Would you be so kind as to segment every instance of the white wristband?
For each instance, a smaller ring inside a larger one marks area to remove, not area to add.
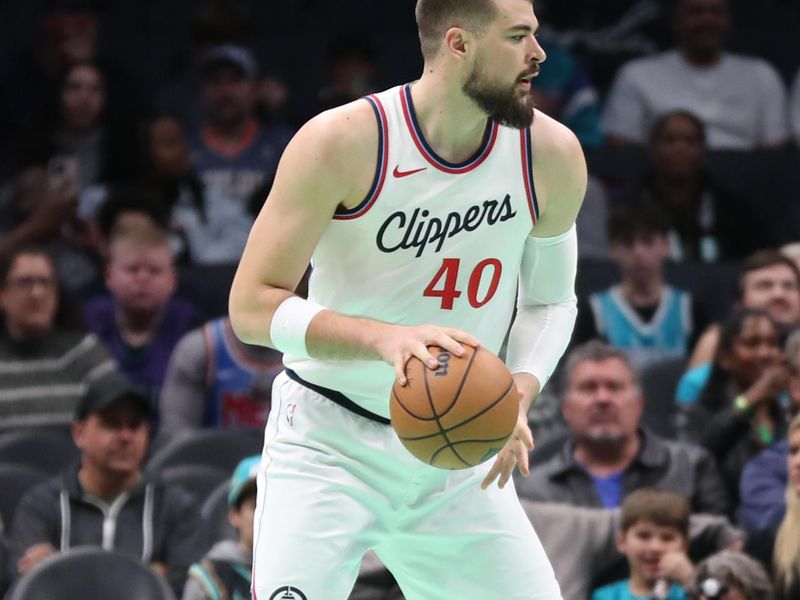
[[[306,333],[311,321],[324,308],[314,302],[293,296],[283,301],[274,312],[270,326],[270,337],[273,347],[287,355],[303,357],[309,357],[306,345]]]

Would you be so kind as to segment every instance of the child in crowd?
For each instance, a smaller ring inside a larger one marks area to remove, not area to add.
[[[620,523],[620,530],[617,535],[617,545],[621,553],[625,555],[630,569],[630,578],[616,582],[595,590],[591,600],[688,600],[684,587],[693,572],[693,566],[687,555],[687,546],[690,509],[685,500],[672,492],[643,488],[632,493],[623,501]]]
[[[233,473],[228,496],[230,522],[238,532],[238,540],[222,540],[217,542],[200,562],[194,564],[190,567],[188,580],[181,600],[214,600],[218,599],[247,600],[250,596],[253,537],[253,523],[256,500],[256,478],[260,456],[252,456],[241,461]]]
[[[609,219],[609,236],[611,256],[620,269],[621,282],[591,295],[584,310],[579,310],[573,341],[578,343],[599,337],[626,352],[633,363],[640,367],[669,358],[686,356],[693,342],[694,333],[705,320],[688,292],[668,285],[664,278],[664,266],[669,254],[668,227],[667,217],[654,207],[640,206],[614,210]]]

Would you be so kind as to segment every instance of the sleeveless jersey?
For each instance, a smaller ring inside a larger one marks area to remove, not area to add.
[[[689,293],[667,286],[664,293],[652,319],[646,324],[622,296],[617,286],[590,296],[590,303],[598,333],[611,344],[625,351],[634,363],[641,366],[666,358],[682,356],[686,354],[692,329],[691,300]]]
[[[208,363],[207,382],[208,396],[204,426],[209,427],[256,429],[263,429],[271,407],[271,388],[274,378],[282,369],[280,354],[275,350],[273,360],[256,361],[245,357],[237,347],[238,342],[234,339],[231,331],[226,331],[227,319],[219,319],[206,324],[203,329],[207,349]]]
[[[308,298],[327,308],[349,316],[360,316],[385,322],[407,325],[430,324],[460,328],[474,335],[488,350],[499,352],[511,320],[524,244],[538,217],[531,164],[531,130],[516,130],[488,120],[481,146],[469,160],[457,165],[440,158],[424,139],[411,99],[411,83],[366,98],[373,108],[379,125],[379,145],[376,174],[369,195],[354,209],[338,211],[322,235],[313,256]],[[395,377],[393,367],[379,360],[330,360],[284,356],[284,363],[306,381],[338,391],[370,412],[387,418],[389,394]]]

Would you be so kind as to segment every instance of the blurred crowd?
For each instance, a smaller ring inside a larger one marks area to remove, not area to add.
[[[253,24],[265,18],[255,2],[196,1],[183,18],[182,49],[149,78],[109,31],[125,31],[118,2],[52,0],[38,5],[36,43],[16,54],[7,43],[0,64],[0,596],[10,587],[9,598],[38,572],[86,544],[133,557],[166,582],[177,599],[248,598],[256,469],[273,378],[283,369],[279,352],[238,342],[226,317],[227,290],[253,220],[267,197],[281,153],[296,129],[312,115],[398,83],[419,64],[395,51],[407,34],[393,30],[384,40],[356,22],[327,37],[325,53],[295,51],[289,34],[280,41],[324,78],[300,84],[266,53]],[[579,316],[569,354],[528,415],[536,440],[530,477],[515,479],[516,489],[554,565],[565,600],[800,598],[800,60],[800,6],[780,0],[753,3],[742,0],[539,0],[540,40],[549,57],[532,87],[539,109],[570,126],[584,147],[591,175],[580,219]],[[351,600],[389,600],[403,597],[376,556],[367,555]],[[275,10],[283,21],[326,18],[327,4],[309,0]]]

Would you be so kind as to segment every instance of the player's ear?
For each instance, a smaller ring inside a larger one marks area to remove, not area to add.
[[[472,41],[472,35],[467,31],[459,27],[452,27],[446,32],[444,40],[447,51],[452,55],[462,60],[466,56],[468,44]]]

